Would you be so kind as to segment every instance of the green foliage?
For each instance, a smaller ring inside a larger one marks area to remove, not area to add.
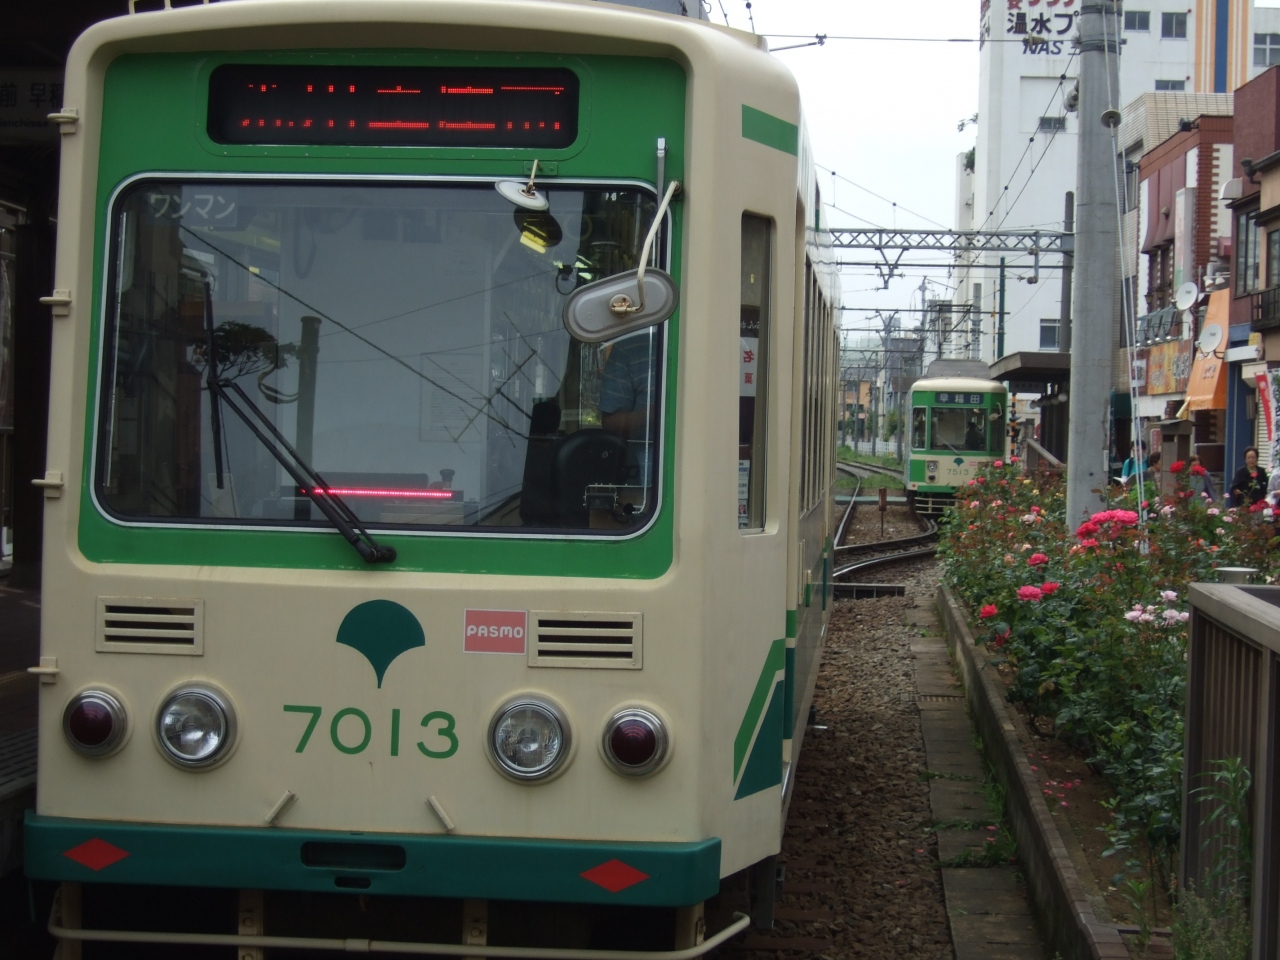
[[[1109,853],[1123,857],[1127,873],[1141,870],[1167,894],[1173,890],[1181,829],[1183,710],[1186,686],[1186,592],[1191,581],[1212,580],[1218,565],[1247,565],[1277,575],[1277,554],[1267,551],[1273,531],[1262,513],[1220,508],[1190,490],[1185,470],[1173,472],[1179,487],[1173,496],[1140,504],[1132,491],[1073,532],[1066,527],[1064,490],[1058,479],[1022,477],[1016,464],[999,462],[957,493],[956,506],[946,519],[939,553],[948,585],[979,614],[979,639],[1001,650],[1014,672],[1008,698],[1051,722],[1058,736],[1078,747],[1114,787]],[[1145,902],[1150,890],[1129,889]]]
[[[1199,803],[1211,805],[1211,810],[1202,823],[1207,835],[1205,847],[1216,842],[1218,847],[1203,895],[1193,883],[1181,892],[1172,929],[1175,960],[1247,960],[1251,950],[1251,929],[1249,911],[1252,870],[1252,845],[1248,814],[1252,774],[1239,757],[1213,762],[1214,769],[1208,775],[1210,783],[1192,791]]]
[[[886,441],[897,434],[899,428],[900,420],[899,414],[897,410],[890,410],[882,417],[883,425],[882,439]]]

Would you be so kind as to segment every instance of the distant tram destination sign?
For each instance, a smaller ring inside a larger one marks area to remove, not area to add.
[[[969,394],[957,392],[937,392],[935,396],[935,405],[980,406],[983,402],[983,394]]]
[[[578,135],[579,87],[577,75],[565,68],[474,68],[256,65],[226,64],[214,70],[210,78],[207,130],[211,140],[222,144],[333,145],[560,148],[571,145]]]

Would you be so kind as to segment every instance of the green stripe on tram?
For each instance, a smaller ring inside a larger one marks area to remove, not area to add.
[[[762,144],[793,156],[798,156],[799,144],[799,126],[793,123],[743,104],[742,109],[742,137]]]
[[[734,781],[737,785],[735,800],[761,791],[781,782],[781,769],[785,698],[786,640],[781,638],[772,642],[734,743]]]

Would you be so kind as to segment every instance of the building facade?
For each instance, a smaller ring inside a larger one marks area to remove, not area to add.
[[[1055,231],[1063,229],[1067,193],[1075,190],[1078,116],[1072,111],[1078,64],[1074,46],[1081,0],[982,0],[979,111],[973,160],[963,156],[957,175],[957,229]],[[1256,6],[1251,0],[1131,0],[1117,18],[1107,18],[1121,42],[1117,104],[1141,102],[1144,94],[1227,94],[1280,59],[1280,9]],[[976,355],[992,363],[1002,355],[1063,350],[1066,345],[1065,324],[1069,315],[1056,264],[1045,260],[1037,272],[1030,257],[1009,257],[1002,272],[997,254],[972,258],[959,269],[955,303],[973,308],[981,327],[964,331],[950,348],[953,355]],[[1187,103],[1174,121],[1219,111]],[[1146,140],[1133,152],[1117,147],[1131,163],[1156,143]],[[1138,179],[1130,173],[1126,183],[1136,189]],[[1002,279],[1004,310],[999,310]]]

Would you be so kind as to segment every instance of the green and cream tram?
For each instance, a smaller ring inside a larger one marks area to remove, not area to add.
[[[909,499],[917,512],[925,515],[942,513],[953,501],[957,488],[966,485],[981,467],[988,466],[1005,453],[1008,392],[1002,383],[966,377],[941,377],[918,380],[912,385],[908,399],[909,421],[909,453],[904,466],[904,477]]]
[[[514,956],[538,946],[577,958],[620,947],[693,956],[768,914],[773,871],[830,604],[837,279],[818,230],[820,206],[794,79],[756,37],[689,19],[592,2],[517,0],[243,0],[121,17],[92,26],[72,48],[66,80],[58,234],[44,550],[38,808],[25,823],[27,874],[61,884],[51,923],[64,955],[281,955],[328,949]]]

